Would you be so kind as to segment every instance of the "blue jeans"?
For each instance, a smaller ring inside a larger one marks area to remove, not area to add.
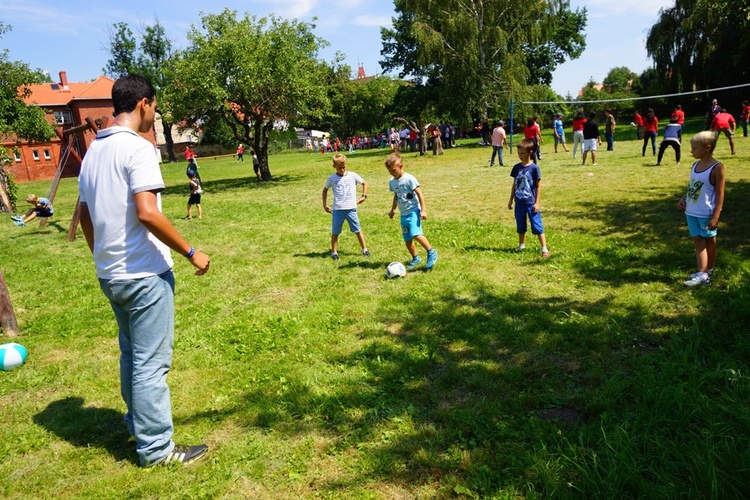
[[[109,300],[117,321],[119,330],[121,394],[128,408],[125,418],[129,433],[136,437],[136,449],[141,465],[153,464],[165,458],[173,449],[173,426],[171,412],[170,394],[166,379],[171,365],[174,335],[174,275],[170,270],[160,275],[137,279],[99,280],[101,288]]]
[[[498,160],[500,165],[503,166],[503,150],[502,146],[494,146],[493,144],[493,151],[490,163],[491,167],[493,164],[494,166],[496,154],[498,156],[499,160]]]

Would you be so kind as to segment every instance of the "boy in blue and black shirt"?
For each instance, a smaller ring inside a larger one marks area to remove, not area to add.
[[[550,255],[547,246],[539,208],[541,191],[540,187],[541,173],[538,165],[530,159],[536,145],[530,140],[524,139],[517,146],[517,153],[521,162],[515,165],[509,175],[515,179],[510,194],[508,209],[513,209],[514,199],[516,203],[515,214],[519,242],[516,251],[522,251],[525,247],[525,241],[527,229],[527,216],[531,224],[532,234],[538,235],[541,246],[542,257],[547,259]]]

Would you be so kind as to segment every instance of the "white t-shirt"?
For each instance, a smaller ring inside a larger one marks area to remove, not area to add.
[[[332,210],[349,210],[357,208],[357,184],[361,184],[365,181],[355,172],[346,171],[344,175],[340,176],[336,173],[330,175],[325,184],[325,189],[332,188],[334,199],[332,206]]]
[[[157,207],[161,211],[160,191],[165,187],[159,165],[153,153],[153,145],[127,127],[114,126],[100,131],[84,157],[79,178],[79,193],[81,204],[87,206],[93,223],[94,239],[94,258],[98,277],[102,279],[136,279],[160,274],[172,268],[173,264],[169,248],[159,240],[138,220],[134,195],[146,191],[157,191]]]
[[[414,191],[420,185],[414,176],[404,172],[401,177],[397,179],[392,177],[389,181],[389,191],[394,192],[397,199],[397,203],[401,216],[407,215],[413,212],[421,209],[417,195]]]

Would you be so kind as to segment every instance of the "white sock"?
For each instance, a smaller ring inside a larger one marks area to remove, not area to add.
[[[548,248],[545,246],[543,246],[541,251],[543,252],[543,253],[548,251]]]
[[[525,244],[519,244],[518,247],[519,249],[523,249],[525,248]]]

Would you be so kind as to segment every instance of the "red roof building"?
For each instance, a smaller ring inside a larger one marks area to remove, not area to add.
[[[68,82],[66,72],[62,70],[59,74],[59,82],[30,85],[31,94],[23,100],[29,105],[45,108],[47,121],[61,132],[85,124],[87,117],[96,120],[107,116],[111,125],[113,110],[111,92],[115,81],[102,75],[92,82],[79,83]],[[13,151],[13,161],[10,166],[10,171],[17,182],[54,178],[65,144],[56,136],[45,143],[33,143],[7,138],[2,138],[2,145]],[[72,144],[78,154],[82,158],[95,137],[95,132],[89,130],[78,134]],[[81,167],[73,155],[69,155],[63,171],[65,177],[77,176]],[[144,134],[145,138],[155,143],[154,134]]]

